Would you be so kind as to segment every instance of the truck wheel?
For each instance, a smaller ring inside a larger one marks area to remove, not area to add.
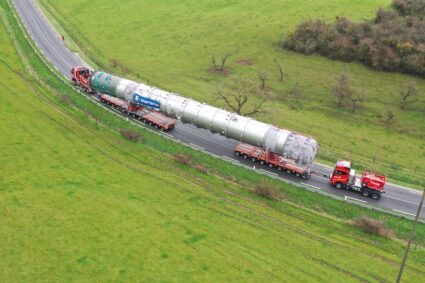
[[[282,167],[278,166],[277,170],[278,168],[278,171],[282,171]]]
[[[264,159],[263,161],[262,159],[260,162],[261,165],[264,165],[265,163]]]
[[[365,189],[366,190],[362,190],[362,192],[361,192],[363,196],[368,197],[370,194],[369,190]]]
[[[379,200],[381,196],[379,193],[374,193],[370,196],[375,200]]]
[[[297,176],[295,177],[300,177],[300,173],[297,172],[295,175]]]
[[[287,168],[286,173],[291,174],[292,173],[290,169],[288,169]]]
[[[245,153],[243,156],[246,160],[248,157]]]
[[[275,166],[271,163],[269,163],[268,166],[269,168],[273,168]]]
[[[235,156],[240,156],[240,153],[237,151],[235,151]]]
[[[339,183],[335,183],[337,184],[335,185],[337,189],[343,189],[344,187],[342,183],[338,182]]]
[[[251,158],[252,162],[256,162],[256,158],[254,157]]]

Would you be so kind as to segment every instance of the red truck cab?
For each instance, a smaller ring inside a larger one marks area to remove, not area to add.
[[[359,179],[355,174],[355,170],[351,168],[351,161],[341,160],[336,163],[335,168],[330,176],[330,183],[334,186],[339,189],[347,189],[359,192],[364,196],[367,197],[369,196],[377,200],[380,198],[382,193],[385,193],[384,187],[385,187],[387,176],[382,175],[365,170]]]
[[[71,69],[72,81],[74,84],[79,86],[85,91],[89,93],[93,93],[93,91],[90,86],[89,84],[89,80],[92,74],[92,73],[88,68],[81,66],[76,66],[78,67],[74,67]]]

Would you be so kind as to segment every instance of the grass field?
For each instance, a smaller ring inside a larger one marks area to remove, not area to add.
[[[58,98],[58,90],[64,95],[70,92],[60,82],[49,74],[25,43],[2,0],[0,14],[5,24],[0,26],[0,83],[2,91],[0,98],[0,226],[0,259],[0,282],[57,281],[61,282],[134,281],[324,281],[328,282],[393,281],[396,276],[410,222],[325,198],[282,184],[270,183],[286,195],[287,201],[267,201],[248,192],[250,185],[262,181],[256,174],[204,156],[170,143],[147,132],[139,131],[144,137],[144,143],[132,143],[122,138],[114,128],[125,127],[126,123],[100,110],[75,94],[67,100]],[[383,218],[400,239],[391,240],[376,236],[370,236],[347,224],[347,219],[362,215]],[[404,279],[408,282],[420,282],[425,274],[425,226],[420,224],[416,241],[420,244],[410,255]],[[217,168],[206,175],[186,166],[173,162],[169,152],[184,152],[193,154],[195,162],[204,162],[207,166]],[[10,38],[11,33],[20,53],[25,55],[25,64],[21,61]],[[29,67],[40,76],[35,77],[28,74]],[[95,123],[93,116],[98,117],[99,124]],[[38,80],[49,83],[41,86]],[[295,201],[303,197],[304,203]],[[241,175],[246,183],[239,181]]]
[[[269,78],[266,84],[281,100],[267,105],[269,112],[256,118],[314,136],[319,140],[321,147],[319,157],[322,161],[332,163],[339,158],[351,158],[359,169],[371,167],[389,174],[390,178],[417,184],[425,175],[425,122],[425,81],[419,78],[395,73],[376,72],[356,63],[349,64],[331,60],[318,56],[306,56],[282,50],[278,45],[279,40],[301,20],[309,18],[318,18],[332,21],[337,15],[344,15],[355,20],[371,19],[378,7],[389,6],[390,0],[356,1],[323,0],[319,1],[232,1],[178,1],[171,4],[167,1],[103,1],[95,0],[88,3],[76,0],[58,1],[41,0],[42,6],[48,10],[90,58],[103,68],[119,73],[124,71],[111,65],[111,60],[123,65],[129,76],[196,99],[219,105],[212,97],[217,85],[225,84],[234,77],[243,77],[258,81],[257,72],[266,71]],[[335,108],[330,90],[335,83],[335,77],[344,70],[351,74],[353,89],[366,91],[366,101],[362,110],[354,112]],[[399,93],[411,80],[415,81],[421,97],[405,111],[399,111],[397,104]],[[229,60],[230,75],[226,77],[209,72],[212,53],[219,57],[229,51],[234,53]],[[284,92],[298,82],[302,88],[303,96],[301,103],[297,103]],[[394,109],[396,118],[393,125],[387,126],[384,122],[387,109]],[[280,82],[276,62],[283,66],[288,76],[285,82]],[[249,66],[238,64],[242,59],[250,59],[254,64]]]

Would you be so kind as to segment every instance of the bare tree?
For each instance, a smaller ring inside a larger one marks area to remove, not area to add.
[[[268,77],[267,73],[264,71],[262,71],[258,73],[258,78],[260,81],[261,86],[260,84],[261,89],[264,89],[266,85],[266,80],[267,82]]]
[[[282,83],[284,80],[285,74],[283,68],[281,64],[277,64],[277,66],[279,73],[279,79]]]
[[[232,54],[231,52],[228,52],[226,53],[222,56],[221,61],[220,70],[223,70],[226,63],[228,59]]]
[[[216,56],[213,53],[211,56],[211,63],[213,67],[212,70],[217,73],[227,74],[227,70],[225,67],[225,65],[229,58],[232,54],[231,52],[227,52],[219,59],[221,60],[217,60]]]
[[[222,100],[229,109],[236,113],[240,115],[247,116],[251,116],[260,113],[264,112],[264,104],[271,99],[270,94],[266,91],[259,89],[247,80],[239,79],[235,79],[231,84],[224,86],[218,87],[215,93],[216,100]]]
[[[360,108],[362,103],[364,102],[366,95],[365,91],[362,89],[351,96],[350,101],[350,105],[353,112],[355,112],[356,109]]]
[[[410,81],[405,92],[401,91],[400,94],[401,98],[400,107],[403,111],[407,105],[407,104],[411,102],[411,98],[417,95],[417,89],[415,84],[414,81]]]
[[[211,57],[211,60],[214,70],[217,70],[218,68],[218,67],[214,53]]]
[[[336,97],[337,101],[337,106],[341,108],[345,106],[348,102],[349,103],[353,95],[352,91],[350,87],[350,83],[351,79],[349,75],[344,72],[343,72],[336,78],[337,82],[337,84],[333,87],[332,92],[335,97]]]
[[[395,120],[395,115],[393,110],[391,109],[387,109],[386,112],[386,123],[389,124],[393,123]]]

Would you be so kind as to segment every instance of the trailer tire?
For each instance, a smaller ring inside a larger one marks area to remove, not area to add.
[[[264,160],[260,160],[260,164],[263,165],[265,164],[265,161]]]
[[[297,172],[295,175],[297,176],[295,177],[300,177],[301,175],[301,174]]]
[[[370,195],[370,191],[367,189],[365,189],[361,191],[362,195],[366,197],[368,197]]]
[[[256,162],[258,160],[254,157],[252,157],[251,160],[252,162]]]
[[[271,163],[269,163],[268,166],[269,168],[273,168],[275,166]]]
[[[235,152],[235,156],[240,156],[240,152],[236,151]]]
[[[379,193],[372,193],[371,197],[373,198],[371,199],[378,200],[379,200],[381,196]]]
[[[288,170],[287,168],[286,173],[291,174],[292,172],[289,168]]]
[[[282,171],[282,167],[280,166],[278,166],[277,169],[278,171]]]
[[[246,159],[249,157],[247,156],[249,155],[245,154],[242,156]]]
[[[344,186],[341,182],[337,182],[339,183],[336,183],[335,187],[338,189],[343,189],[344,187]]]

